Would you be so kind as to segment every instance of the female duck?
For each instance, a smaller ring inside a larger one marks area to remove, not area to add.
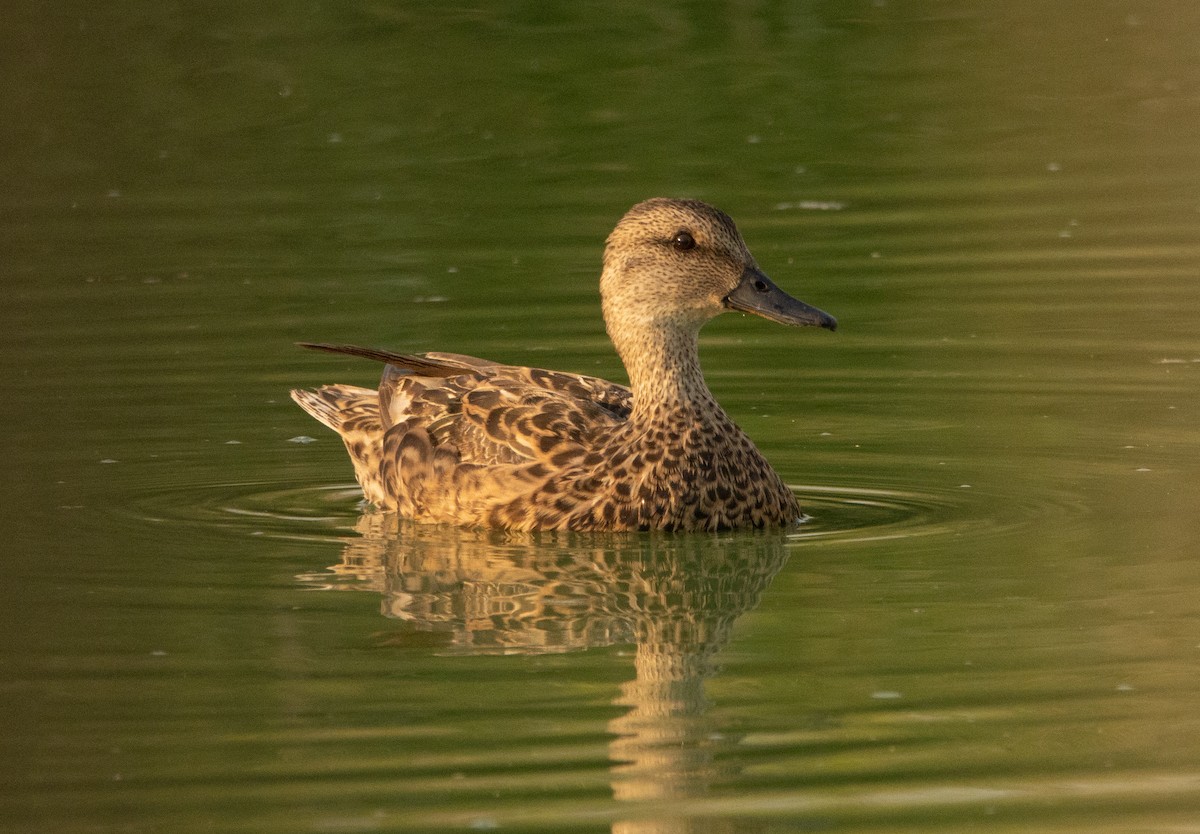
[[[415,520],[523,530],[711,530],[789,525],[801,517],[797,500],[753,444],[720,407],[704,382],[698,359],[698,332],[710,318],[734,309],[786,324],[837,328],[834,318],[785,294],[760,271],[730,217],[701,201],[659,199],[634,205],[608,238],[600,286],[605,326],[629,374],[630,387],[583,375],[506,365],[450,353],[406,355],[349,346],[305,345],[317,349],[368,357],[387,363],[378,391],[340,384],[291,393],[305,411],[342,436],[367,500]]]

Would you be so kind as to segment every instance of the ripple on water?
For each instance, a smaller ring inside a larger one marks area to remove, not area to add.
[[[964,494],[958,491],[941,493],[844,486],[804,485],[796,488],[808,519],[791,537],[795,540],[835,540],[841,542],[856,542],[958,533],[969,527],[977,526],[981,521],[972,517]]]
[[[194,484],[173,489],[158,490],[135,497],[128,509],[135,522],[190,531],[206,530],[211,532],[284,538],[326,538],[330,535],[341,535],[351,528],[360,513],[361,493],[355,484],[342,484],[299,487],[286,487],[270,482]]]
[[[908,490],[812,485],[796,486],[804,511],[812,518],[792,535],[794,539],[849,543],[930,536],[983,536],[1022,535],[1032,526],[1050,523],[1062,527],[1078,524],[1093,511],[1082,494],[1060,485],[1041,484],[1037,491],[1009,492],[1000,484],[962,484],[938,489]]]
[[[290,487],[265,482],[199,484],[147,493],[133,499],[129,511],[136,521],[147,524],[207,529],[216,532],[289,538],[324,537],[346,534],[362,513],[361,494],[355,484]],[[804,485],[796,488],[808,518],[790,537],[795,542],[822,541],[854,542],[959,533],[990,524],[988,519],[975,516],[964,492],[948,491],[942,493],[842,486]]]

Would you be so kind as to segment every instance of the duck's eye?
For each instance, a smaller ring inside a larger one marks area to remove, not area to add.
[[[672,244],[673,248],[680,252],[692,250],[696,247],[696,242],[693,236],[685,230],[681,230],[675,234],[672,240]]]

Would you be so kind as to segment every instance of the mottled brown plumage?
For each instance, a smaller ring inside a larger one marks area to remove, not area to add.
[[[415,356],[347,346],[307,345],[313,348],[362,356],[387,363],[378,391],[343,385],[291,392],[298,405],[342,436],[367,500],[416,520],[513,529],[637,530],[642,529],[708,530],[789,525],[801,516],[797,500],[753,444],[720,407],[704,382],[698,360],[697,335],[704,322],[729,309],[753,313],[782,323],[835,328],[833,318],[784,294],[760,271],[729,216],[699,201],[656,199],[637,204],[622,219],[608,239],[600,285],[606,327],[630,376],[630,387],[578,374],[504,365],[458,354],[430,353]]]

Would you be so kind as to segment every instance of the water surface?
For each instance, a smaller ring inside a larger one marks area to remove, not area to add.
[[[1193,831],[1200,816],[1200,551],[1200,16],[1186,3],[955,3],[773,3],[712,9],[664,4],[426,8],[417,4],[16,4],[4,34],[0,144],[6,454],[0,831],[124,831]],[[603,239],[626,207],[655,194],[705,198],[732,213],[764,270],[789,291],[839,317],[836,335],[727,315],[704,330],[701,356],[713,391],[797,491],[812,520],[794,531],[713,536],[511,536],[404,525],[361,508],[340,443],[286,399],[289,387],[376,379],[370,364],[295,350],[294,340],[352,341],[407,351],[441,349],[623,378],[599,318],[596,284]]]

